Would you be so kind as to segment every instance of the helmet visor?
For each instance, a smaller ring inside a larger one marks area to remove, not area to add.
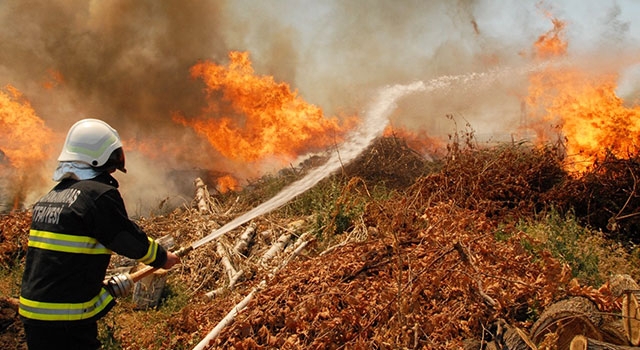
[[[112,152],[109,158],[103,167],[105,168],[116,169],[121,171],[125,174],[127,172],[125,166],[125,155],[123,150],[121,146]]]

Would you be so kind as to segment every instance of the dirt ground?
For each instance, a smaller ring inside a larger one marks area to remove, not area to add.
[[[0,297],[0,348],[5,349],[27,349],[26,344],[26,340],[24,334],[24,330],[17,314],[17,300],[4,297]]]

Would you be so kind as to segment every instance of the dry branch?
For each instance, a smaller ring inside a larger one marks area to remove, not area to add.
[[[473,261],[470,252],[459,242],[454,243],[454,247],[461,257],[463,261],[471,266],[476,274],[479,274],[479,270]],[[481,279],[475,277],[475,281],[478,288],[479,293],[483,298],[488,305],[495,307],[497,304],[496,300],[494,299],[485,292]]]
[[[243,300],[234,306],[229,312],[196,346],[192,350],[200,350],[204,349],[209,346],[210,341],[217,337],[224,328],[233,321],[238,314],[243,310],[252,299],[256,292],[263,288],[267,284],[263,280],[259,285],[252,290]]]
[[[221,260],[221,263],[225,269],[226,274],[230,281],[233,277],[233,276],[237,274],[237,270],[235,269],[231,263],[229,255],[226,249],[222,243],[221,242],[217,242],[216,249],[216,253],[220,256]]]
[[[274,244],[272,244],[268,251],[263,255],[260,261],[261,264],[266,264],[277,255],[284,250],[285,247],[289,242],[292,236],[293,235],[289,233],[285,233],[280,236]]]

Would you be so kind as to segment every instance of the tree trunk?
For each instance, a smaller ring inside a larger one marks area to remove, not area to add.
[[[640,348],[621,345],[612,344],[589,338],[582,335],[578,335],[573,338],[570,344],[570,350],[637,350]]]

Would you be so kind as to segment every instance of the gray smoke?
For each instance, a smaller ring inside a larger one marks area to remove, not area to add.
[[[176,189],[168,175],[170,171],[199,168],[233,172],[243,177],[243,165],[230,164],[191,130],[171,122],[171,114],[176,111],[188,118],[196,116],[205,105],[202,82],[189,77],[189,68],[202,59],[226,65],[229,50],[248,51],[257,75],[272,75],[276,81],[286,82],[305,100],[322,108],[326,115],[352,115],[364,108],[373,93],[382,86],[436,78],[440,76],[482,72],[509,66],[527,66],[533,42],[552,27],[545,11],[567,22],[567,36],[573,51],[602,61],[600,56],[614,52],[602,47],[606,45],[621,49],[638,48],[638,24],[631,22],[637,6],[631,1],[566,1],[561,4],[545,5],[537,1],[499,2],[488,0],[429,1],[419,0],[314,1],[190,0],[2,0],[0,7],[0,86],[12,85],[22,92],[49,128],[62,135],[75,120],[86,117],[101,118],[113,125],[125,140],[154,141],[167,156],[149,160],[136,154],[129,157],[129,174],[119,177],[125,186],[129,182],[134,189],[130,202],[137,207],[155,198],[174,195]],[[481,89],[458,86],[430,95],[415,95],[401,103],[392,117],[392,125],[426,131],[433,136],[446,136],[455,126],[444,116],[451,115],[468,122],[482,135],[509,135],[520,123],[520,100],[526,93],[526,75],[514,76]],[[626,78],[624,94],[637,97],[638,84]],[[53,169],[43,163],[43,176],[49,177]],[[59,72],[63,81],[57,81],[53,72]],[[174,152],[188,146],[189,152]]]

